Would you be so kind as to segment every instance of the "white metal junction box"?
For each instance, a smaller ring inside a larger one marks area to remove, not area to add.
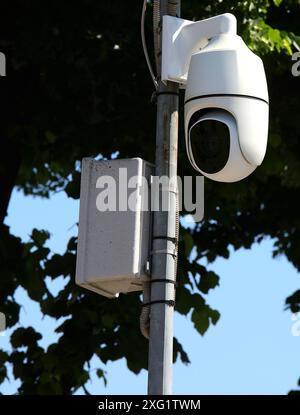
[[[142,281],[147,279],[146,266],[149,256],[151,240],[150,177],[153,172],[153,165],[139,158],[97,161],[91,158],[84,158],[82,162],[79,229],[77,252],[76,275],[76,283],[80,286],[110,298],[114,298],[120,293],[142,290]]]

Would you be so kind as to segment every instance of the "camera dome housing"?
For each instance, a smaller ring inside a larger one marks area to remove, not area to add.
[[[269,109],[267,84],[263,64],[260,58],[252,52],[248,48],[240,37],[234,34],[221,34],[210,39],[205,47],[191,56],[187,80],[185,98],[185,128],[186,146],[189,159],[194,168],[210,179],[225,182],[232,182],[240,180],[252,173],[262,162],[266,151],[268,131],[268,117]]]

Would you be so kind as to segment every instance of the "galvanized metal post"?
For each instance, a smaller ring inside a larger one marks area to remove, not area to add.
[[[153,225],[153,233],[151,275],[152,280],[164,280],[162,281],[152,281],[151,286],[151,303],[149,349],[149,363],[148,394],[153,395],[172,394],[173,335],[173,321],[175,293],[175,285],[171,282],[176,280],[177,249],[176,242],[176,230],[178,218],[177,211],[177,199],[176,188],[171,185],[166,188],[160,188],[160,198],[167,196],[169,203],[168,211],[161,210],[154,212]],[[166,86],[159,80],[157,95],[157,114],[155,176],[167,176],[174,185],[175,181],[171,178],[177,177],[178,114],[178,85],[169,81]],[[173,1],[161,0],[159,4],[160,9],[159,14],[160,18],[167,14],[179,15],[180,1],[172,0]],[[156,55],[158,68],[160,71],[160,50]]]

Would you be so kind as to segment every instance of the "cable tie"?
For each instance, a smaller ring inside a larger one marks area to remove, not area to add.
[[[174,307],[175,305],[175,301],[173,300],[154,300],[156,301],[151,301],[147,303],[143,303],[142,306],[143,307],[161,303],[166,304],[171,307]]]
[[[159,92],[156,90],[155,89],[151,96],[151,103],[155,103],[158,96],[161,95],[171,95],[180,97],[180,93],[179,92],[171,91],[163,91]],[[156,80],[157,82],[157,79]]]
[[[177,285],[177,282],[175,280],[160,278],[154,278],[156,279],[151,279],[150,278],[149,283],[159,282],[164,283],[170,283],[176,285]]]
[[[173,250],[167,249],[163,249],[159,250],[154,250],[150,251],[150,255],[162,254],[166,254],[171,255],[174,257],[177,257],[177,254],[176,249],[171,249]]]
[[[178,187],[174,186],[166,186],[160,185],[159,188],[160,188],[162,192],[169,192],[173,193],[177,195],[179,194]]]
[[[174,243],[176,246],[179,242],[178,239],[175,237],[171,237],[160,235],[156,235],[158,236],[153,236],[152,239],[158,239],[167,240]]]
[[[155,95],[157,96],[162,95],[173,95],[178,96],[180,95],[179,92],[173,91],[163,91],[159,92],[155,91]]]

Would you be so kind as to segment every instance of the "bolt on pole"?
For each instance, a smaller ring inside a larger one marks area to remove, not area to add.
[[[172,186],[165,188],[160,187],[159,194],[159,199],[162,205],[163,198],[168,198],[169,204],[168,210],[164,211],[161,205],[159,210],[154,212],[151,271],[151,279],[166,281],[156,281],[151,284],[151,301],[148,374],[148,395],[167,395],[172,393],[173,338],[173,323],[177,254],[177,231],[178,221],[177,190],[174,185],[177,174],[178,130],[178,119],[179,91],[177,83],[169,82],[165,85],[159,79],[157,94],[157,117],[156,140],[155,173],[157,177],[167,176]],[[172,14],[179,16],[180,6],[180,1],[159,0],[159,17],[162,22],[162,15]],[[158,70],[160,76],[160,62],[161,50],[156,54]],[[161,22],[159,29],[161,32]]]

